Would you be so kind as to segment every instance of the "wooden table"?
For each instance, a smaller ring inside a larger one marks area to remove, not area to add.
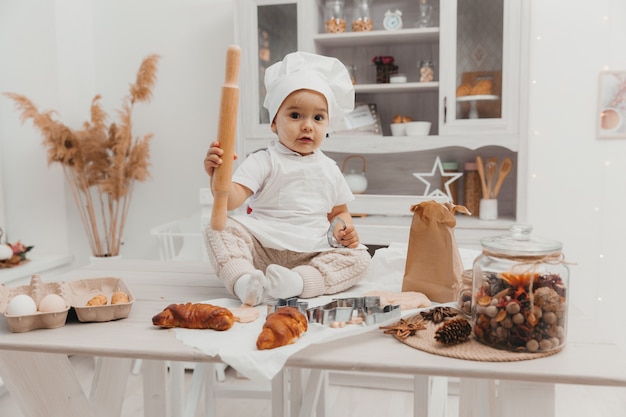
[[[178,341],[172,331],[154,328],[150,318],[169,304],[227,297],[226,291],[206,263],[121,260],[94,264],[54,278],[65,281],[95,277],[115,276],[123,279],[137,298],[128,319],[105,323],[69,323],[62,328],[10,334],[5,319],[0,324],[0,375],[27,417],[54,416],[120,416],[126,383],[133,359],[143,359],[144,389],[144,415],[149,416],[166,416],[168,410],[164,387],[167,373],[162,361],[216,362],[220,359],[211,357]],[[447,358],[430,354],[405,346],[389,336],[376,331],[328,343],[310,346],[292,356],[285,366],[290,369],[347,370],[358,372],[381,372],[416,376],[416,388],[420,387],[427,375],[460,377],[464,381],[498,381],[498,394],[491,405],[480,399],[476,383],[465,384],[461,400],[462,408],[479,415],[512,415],[552,416],[554,408],[554,383],[587,385],[626,386],[626,355],[614,344],[600,334],[593,322],[575,309],[570,309],[568,344],[562,352],[550,357],[528,361],[501,363],[478,362]],[[91,355],[99,358],[108,366],[99,366],[90,395],[84,393],[66,355]],[[274,389],[273,415],[289,415],[283,390]],[[313,406],[318,396],[303,395],[301,404],[304,408]],[[318,385],[323,372],[314,372],[310,383]],[[279,374],[273,386],[281,387],[283,374]],[[423,415],[423,411],[416,411],[415,415]],[[304,394],[316,391],[306,389]]]

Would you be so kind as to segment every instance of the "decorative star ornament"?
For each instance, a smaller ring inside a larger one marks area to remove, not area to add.
[[[429,197],[447,197],[452,202],[452,195],[450,189],[450,185],[457,180],[464,174],[460,173],[446,173],[443,169],[439,156],[437,156],[431,172],[429,173],[413,173],[414,176],[425,184],[426,184],[426,188],[422,196]],[[435,179],[439,179],[445,176],[450,178],[443,184],[445,192],[438,187],[440,186],[434,187],[434,191],[430,192],[430,190],[432,183],[424,178],[425,177],[435,177]],[[439,173],[437,176],[437,169]]]

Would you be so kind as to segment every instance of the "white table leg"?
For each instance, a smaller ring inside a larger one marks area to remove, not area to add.
[[[304,417],[313,415],[313,412],[316,408],[323,384],[327,374],[326,370],[313,369],[311,372],[304,390],[301,407],[299,414],[300,417]]]
[[[519,417],[525,416],[540,417],[553,417],[555,414],[555,385],[550,383],[508,381],[500,380],[498,386],[498,394],[496,398],[496,416]]]
[[[171,416],[182,416],[184,408],[184,398],[185,384],[184,375],[185,371],[183,362],[174,361],[170,361],[165,363],[169,370],[169,382],[168,387],[169,391]]]
[[[90,392],[90,401],[97,415],[102,417],[113,416],[120,416],[122,411],[123,402],[125,397],[128,378],[132,368],[133,360],[126,358],[101,357],[97,359]]]
[[[98,417],[88,400],[77,378],[67,355],[29,352],[3,351],[0,354],[0,373],[12,397],[17,403],[26,417],[45,417],[54,416],[77,417]],[[114,416],[112,411],[109,416]],[[102,410],[106,412],[111,410]]]
[[[511,416],[508,412],[505,414],[499,414],[495,412],[495,402],[496,394],[495,381],[491,380],[468,378],[461,378],[460,382],[459,409],[459,417],[474,417],[478,416],[485,417],[493,417],[502,415]]]
[[[205,380],[208,375],[208,369],[211,365],[207,363],[197,363],[193,371],[191,383],[184,407],[184,411],[181,417],[191,417],[196,415],[196,412],[200,399]]]
[[[303,391],[303,382],[305,377],[304,374],[308,374],[310,371],[299,368],[290,368],[285,376],[287,382],[285,385],[288,389],[287,393],[289,400],[290,411],[288,416],[297,416],[302,405]]]
[[[322,371],[322,378],[318,400],[316,410],[316,417],[325,417],[330,414],[328,414],[328,397],[329,375],[329,371]]]
[[[217,412],[216,401],[216,382],[217,384],[216,375],[216,364],[212,363],[202,364],[206,367],[205,369],[205,417],[215,417]]]
[[[434,377],[429,377],[430,387],[430,396],[428,402],[428,417],[445,417],[447,413],[448,387],[448,377]]]
[[[292,370],[284,368],[272,379],[271,394],[271,415],[275,417],[288,417],[287,399],[286,390],[287,392],[286,381],[287,377],[286,374]]]
[[[155,417],[167,417],[167,400],[166,396],[167,376],[166,362],[157,360],[143,360],[142,365],[143,384],[144,396],[144,416]]]
[[[425,375],[415,375],[414,378],[414,400],[413,398],[414,417],[428,417],[429,399],[429,376]]]

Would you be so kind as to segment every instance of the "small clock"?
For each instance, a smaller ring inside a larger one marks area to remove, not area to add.
[[[388,9],[384,16],[383,23],[383,27],[387,30],[397,30],[402,28],[402,12],[399,10],[392,11]]]

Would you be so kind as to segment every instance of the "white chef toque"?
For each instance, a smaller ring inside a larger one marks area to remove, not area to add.
[[[304,52],[294,52],[285,56],[283,60],[272,65],[266,69],[265,78],[266,95],[263,106],[269,110],[270,122],[273,122],[275,116],[282,103],[288,95],[297,90],[306,89],[317,91],[326,97],[329,112],[330,126],[342,122],[343,116],[354,110],[354,87],[348,72],[343,63],[335,58]]]

